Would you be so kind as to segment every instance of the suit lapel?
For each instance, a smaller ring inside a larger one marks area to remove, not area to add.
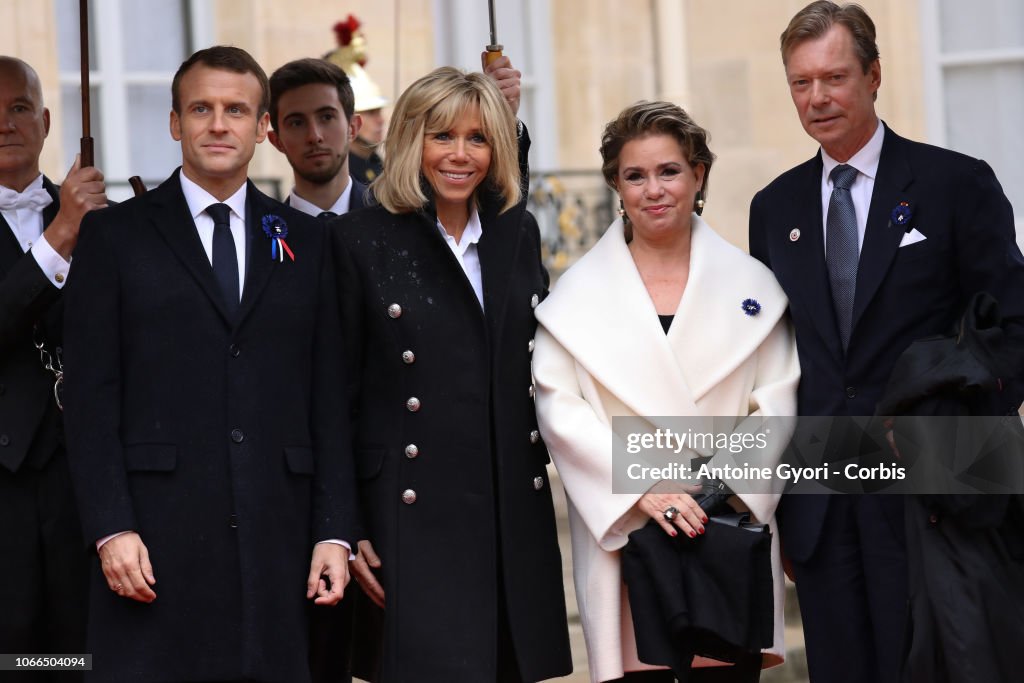
[[[9,225],[4,217],[0,214],[0,248],[0,267],[6,268],[12,266],[24,253],[21,249],[17,239]]]
[[[501,328],[509,289],[508,285],[512,278],[514,265],[518,256],[520,231],[519,224],[523,217],[526,204],[520,203],[501,216],[497,215],[497,206],[481,206],[481,223],[484,228],[482,236],[477,247],[481,264],[484,307],[484,313],[492,339],[500,339]]]
[[[247,259],[245,280],[237,323],[239,324],[249,315],[268,283],[276,262],[270,256],[270,241],[263,232],[262,223],[263,216],[274,213],[266,197],[248,180],[246,211],[246,251]]]
[[[859,262],[851,330],[856,330],[857,323],[875,294],[889,269],[898,250],[904,231],[889,224],[889,213],[905,198],[904,193],[913,180],[912,172],[908,161],[899,143],[899,138],[886,127],[881,155],[872,193],[865,234]]]
[[[648,416],[694,415],[697,411],[690,385],[670,340],[661,327],[655,307],[635,266],[624,239],[622,221],[618,218],[594,247],[555,284],[555,294],[537,309],[538,320],[594,379],[637,415]],[[680,319],[679,326],[688,323]]]
[[[776,237],[784,242],[777,251],[772,253],[774,271],[781,274],[791,273],[796,275],[786,290],[793,307],[805,310],[814,327],[836,359],[843,357],[825,260],[824,229],[821,207],[821,185],[822,163],[820,154],[805,165],[805,175],[796,179],[791,198],[795,219],[792,225],[784,225],[785,233]],[[799,230],[798,239],[793,240],[791,236],[793,230]],[[782,258],[776,263],[776,252]]]
[[[150,209],[147,213],[157,231],[189,273],[197,282],[226,322],[232,322],[224,303],[209,260],[203,247],[183,193],[178,175],[179,169],[169,179],[153,190],[142,195],[141,201],[149,203]]]
[[[59,210],[59,188],[52,183],[48,178],[44,176],[43,181],[43,186],[53,199],[53,202],[48,206],[44,208],[42,213],[44,230],[47,228],[56,216]]]

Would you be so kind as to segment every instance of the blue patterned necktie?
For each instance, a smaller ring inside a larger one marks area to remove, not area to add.
[[[214,220],[214,226],[212,246],[212,264],[215,277],[222,292],[228,310],[231,315],[235,314],[239,306],[240,295],[239,290],[239,274],[236,248],[230,229],[230,208],[224,203],[215,203],[206,208],[206,213]]]
[[[857,223],[850,188],[858,174],[858,170],[844,163],[834,168],[830,174],[833,186],[828,208],[826,226],[826,264],[829,274],[833,301],[844,352],[847,348],[850,340],[854,299],[859,257]]]

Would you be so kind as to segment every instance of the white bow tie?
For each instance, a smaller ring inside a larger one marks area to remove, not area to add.
[[[37,188],[20,193],[0,185],[0,209],[5,210],[32,209],[37,210],[41,210],[51,204],[53,200],[49,193],[43,188]]]

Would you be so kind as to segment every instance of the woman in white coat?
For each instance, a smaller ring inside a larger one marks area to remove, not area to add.
[[[673,681],[672,672],[639,662],[626,590],[622,582],[620,552],[630,533],[653,519],[669,534],[702,535],[707,517],[684,488],[658,486],[636,493],[613,493],[613,444],[623,445],[627,435],[615,432],[612,417],[641,416],[657,429],[659,416],[735,416],[736,427],[747,416],[795,416],[799,369],[794,339],[785,314],[787,301],[770,271],[719,236],[699,217],[714,156],[707,147],[707,134],[681,108],[665,102],[642,102],[625,109],[604,131],[601,149],[605,180],[621,195],[622,215],[595,246],[561,277],[551,294],[536,311],[539,325],[533,362],[540,430],[563,482],[569,499],[575,585],[593,681]],[[771,526],[775,616],[773,647],[733,665],[695,657],[689,681],[757,681],[761,668],[781,663],[783,656],[783,578],[773,516],[779,494],[769,487],[758,493],[741,493],[729,502]],[[774,433],[768,449],[761,449],[759,464],[772,466],[788,436]],[[736,456],[720,450],[709,464],[737,464]],[[749,483],[732,482],[733,491],[756,491]]]

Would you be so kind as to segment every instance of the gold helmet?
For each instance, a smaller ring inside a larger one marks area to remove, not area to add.
[[[384,98],[379,87],[364,69],[367,60],[365,36],[361,30],[361,22],[351,13],[344,21],[339,22],[334,26],[338,47],[324,56],[325,59],[334,63],[341,67],[349,77],[354,95],[356,112],[364,112],[382,108],[388,104],[388,100]]]

